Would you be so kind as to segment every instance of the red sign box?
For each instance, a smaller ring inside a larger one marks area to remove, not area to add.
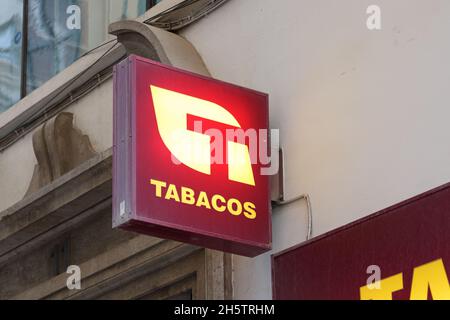
[[[450,289],[448,281],[450,274],[450,184],[448,184],[336,230],[274,256],[272,262],[274,298],[282,300],[327,300],[332,299],[343,300],[383,300],[392,299],[396,300],[423,299],[450,299]],[[380,276],[376,281],[367,281],[375,272],[371,266],[379,266]],[[368,284],[373,285],[369,290]]]
[[[137,56],[130,56],[114,68],[114,133],[113,186],[113,226],[128,230],[223,251],[253,257],[271,249],[271,210],[269,194],[269,177],[261,174],[261,161],[253,161],[249,139],[227,136],[229,130],[263,132],[268,130],[268,95],[157,63]],[[269,150],[269,138],[257,141]]]

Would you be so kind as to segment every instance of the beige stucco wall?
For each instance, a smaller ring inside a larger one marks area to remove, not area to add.
[[[307,192],[311,195],[314,215],[314,235],[318,235],[437,186],[450,181],[450,128],[448,124],[450,96],[450,44],[447,40],[450,34],[450,2],[445,0],[396,0],[346,0],[342,1],[320,0],[231,0],[222,7],[197,23],[183,30],[181,34],[194,44],[214,77],[270,93],[272,127],[281,129],[281,137],[287,160],[286,171],[287,199]],[[234,256],[234,286],[236,298],[271,298],[270,254],[252,260]],[[274,212],[274,253],[305,240],[306,235],[305,206],[300,202]],[[382,31],[371,31],[366,28],[366,10],[369,4],[379,4],[382,10]]]
[[[112,78],[95,89],[89,94],[77,102],[68,107],[65,111],[70,112],[74,114],[74,125],[84,133],[89,136],[94,150],[98,152],[102,152],[112,147],[113,141],[113,83]]]
[[[112,111],[113,107],[112,103],[113,99],[112,92],[112,78],[99,86],[90,93],[68,107],[65,111],[74,113],[74,125],[80,129],[83,133],[88,135],[96,152],[102,152],[112,147]],[[32,140],[32,134],[34,131],[17,142],[0,154],[0,212],[12,206],[23,198],[26,192],[32,177],[34,167],[37,162],[33,151]]]
[[[34,167],[37,162],[33,153],[32,138],[32,134],[27,135],[0,154],[0,212],[10,207],[23,198],[27,190],[33,174]]]

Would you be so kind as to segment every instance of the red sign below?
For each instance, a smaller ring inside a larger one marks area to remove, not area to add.
[[[281,253],[274,256],[272,264],[273,272],[273,291],[275,299],[304,300],[321,299],[380,300],[399,299],[403,300],[450,299],[450,288],[448,278],[450,274],[450,184],[429,192],[312,240],[304,244]]]

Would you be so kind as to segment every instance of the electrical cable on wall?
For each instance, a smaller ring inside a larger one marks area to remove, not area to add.
[[[169,31],[174,31],[182,28],[200,19],[213,11],[222,5],[229,0],[211,0],[207,1],[203,0],[187,0],[176,5],[156,15],[145,20],[144,23]],[[198,11],[194,12],[191,11],[188,15],[178,18],[173,21],[158,21],[163,17],[178,10],[180,10],[195,4],[203,1],[205,4]]]
[[[278,201],[274,201],[272,202],[274,207],[286,206],[299,201],[304,200],[306,201],[307,209],[307,233],[306,240],[308,240],[312,239],[313,235],[313,218],[311,200],[310,196],[308,194],[304,194],[294,198],[287,200],[282,199]]]
[[[273,207],[286,206],[299,201],[304,200],[306,201],[307,209],[307,231],[306,240],[310,240],[313,236],[313,217],[311,199],[309,194],[303,194],[299,196],[286,200],[284,194],[285,194],[284,189],[285,183],[284,179],[285,175],[284,168],[285,170],[284,162],[285,164],[284,154],[284,150],[281,146],[278,153],[279,155],[279,169],[277,177],[278,179],[278,197],[277,195],[278,200],[272,201]]]

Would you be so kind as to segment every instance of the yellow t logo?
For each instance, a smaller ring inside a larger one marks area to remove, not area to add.
[[[187,118],[188,114],[221,123],[238,128],[242,128],[234,116],[222,107],[214,103],[169,90],[150,85],[157,122],[159,132],[164,143],[171,153],[176,158],[182,163],[194,170],[211,176],[211,137],[207,135],[187,129]],[[255,186],[255,182],[253,173],[249,148],[245,145],[229,141],[227,142],[228,162],[228,176],[229,180],[253,186]]]

